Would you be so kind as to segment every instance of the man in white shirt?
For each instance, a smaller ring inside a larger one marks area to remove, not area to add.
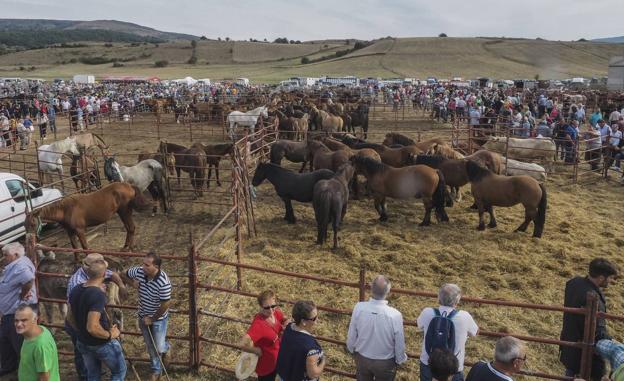
[[[609,119],[609,124],[617,123],[621,114],[620,113],[617,109],[610,114]]]
[[[459,363],[458,372],[452,378],[453,381],[459,381],[464,379],[463,370],[465,351],[465,346],[468,336],[476,336],[478,333],[478,327],[469,313],[461,310],[457,310],[457,306],[461,298],[461,289],[456,284],[445,284],[440,287],[438,298],[440,305],[437,309],[428,307],[423,310],[417,320],[418,328],[423,330],[424,335],[420,359],[420,381],[432,381],[431,371],[429,367],[429,354],[426,349],[426,339],[429,326],[433,319],[437,316],[449,317],[453,324],[455,341],[454,348],[449,348],[455,353]]]
[[[606,123],[604,120],[600,119],[597,123],[597,128],[600,132],[602,145],[605,147],[607,146],[607,140],[610,134],[610,127]]]
[[[379,274],[371,283],[372,297],[369,301],[357,303],[353,310],[347,338],[347,350],[355,356],[357,381],[391,381],[395,379],[397,365],[404,363],[407,359],[405,351],[405,343],[402,314],[394,308],[389,306],[386,299],[390,291],[391,285],[387,278]]]
[[[616,159],[615,164],[609,169],[613,170],[620,171],[620,162],[621,158],[619,145],[622,138],[622,131],[620,131],[618,123],[614,123],[611,127],[610,134],[608,138],[608,142],[609,152],[612,158]]]

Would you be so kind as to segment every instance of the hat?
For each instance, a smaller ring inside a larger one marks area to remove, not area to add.
[[[108,263],[105,259],[103,255],[98,253],[89,253],[83,260],[83,267],[88,268],[89,268],[96,264],[100,263],[105,264],[106,267],[108,267]]]
[[[236,365],[235,370],[235,375],[238,380],[244,380],[250,377],[255,371],[257,363],[259,358],[256,354],[245,352],[241,354],[241,355]]]

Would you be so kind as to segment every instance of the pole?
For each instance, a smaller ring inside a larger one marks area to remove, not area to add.
[[[366,293],[366,281],[365,277],[366,275],[365,264],[361,263],[360,267],[359,276],[359,301],[365,301]]]
[[[594,293],[588,292],[586,296],[586,308],[584,324],[583,345],[581,352],[580,377],[586,380],[589,380],[591,375],[593,350],[595,335],[597,315],[598,309],[597,298]]]
[[[200,362],[200,335],[198,321],[197,292],[198,279],[197,278],[197,264],[196,259],[197,253],[191,232],[189,235],[190,244],[188,265],[189,273],[189,356],[190,367],[196,370],[199,370]]]

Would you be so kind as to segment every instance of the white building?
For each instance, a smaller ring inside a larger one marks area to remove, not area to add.
[[[617,56],[611,58],[609,64],[607,86],[608,91],[624,91],[624,56]]]

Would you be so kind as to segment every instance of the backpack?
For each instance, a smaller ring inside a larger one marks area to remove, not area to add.
[[[446,312],[441,314],[438,308],[434,308],[435,317],[429,323],[425,338],[425,351],[430,355],[435,348],[448,349],[455,353],[455,330],[452,318],[457,314],[457,310],[454,310],[447,314]]]

